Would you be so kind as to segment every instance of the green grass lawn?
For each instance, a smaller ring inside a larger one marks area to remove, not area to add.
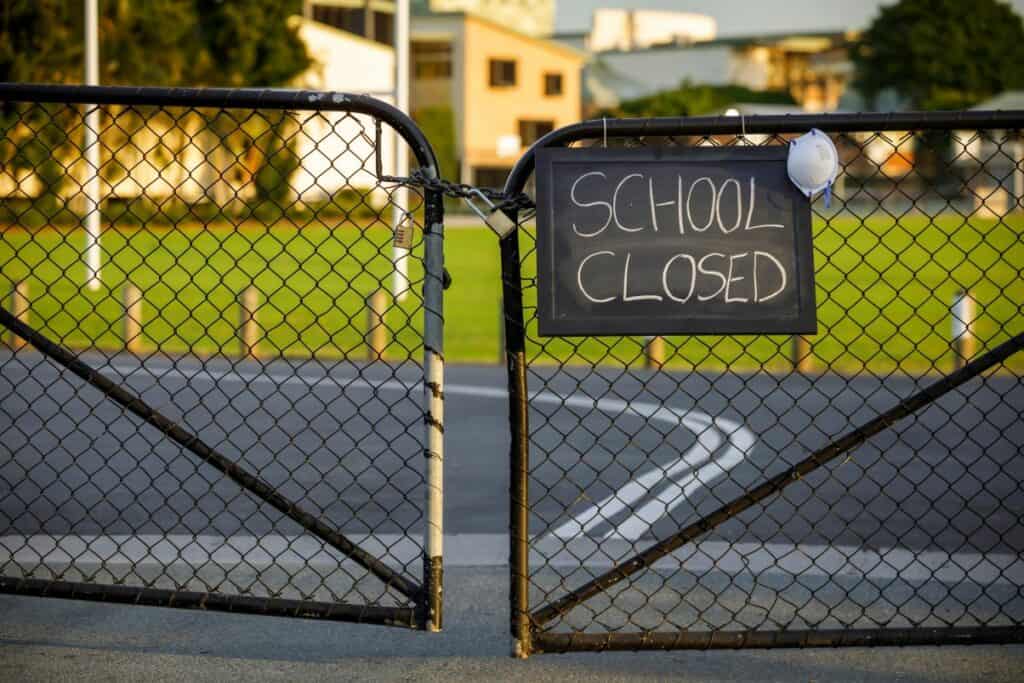
[[[219,225],[148,229],[113,227],[103,232],[103,287],[95,293],[86,289],[82,254],[86,238],[82,230],[5,230],[0,245],[0,271],[7,282],[27,281],[32,322],[72,347],[119,348],[122,344],[122,288],[129,281],[143,291],[145,345],[170,352],[237,353],[238,295],[247,285],[262,292],[258,319],[265,336],[259,349],[266,354],[365,358],[365,298],[390,282],[390,232],[385,226],[315,225],[297,228],[281,222],[273,227]],[[974,327],[982,350],[1024,330],[1023,217],[1000,222],[965,219],[949,213],[933,220],[920,216],[860,219],[847,215],[814,225],[819,334],[810,338],[816,365],[845,372],[902,370],[916,373],[949,369],[950,302],[957,289],[968,289],[977,300],[980,317]],[[455,282],[446,294],[446,356],[449,362],[495,362],[498,354],[499,261],[496,237],[486,229],[450,229],[446,236],[446,262]],[[751,370],[764,367],[781,370],[788,366],[789,338],[784,336],[669,337],[670,366]],[[641,363],[642,340],[628,338],[536,339],[527,350],[535,362],[601,362],[621,365]],[[388,310],[387,325],[391,331],[389,358],[420,357],[422,244],[417,243],[410,261],[414,293]],[[524,274],[533,276],[532,235],[523,232]],[[1006,364],[1015,372],[1024,371],[1024,358],[1019,355]],[[528,286],[524,302],[532,311],[536,290]]]

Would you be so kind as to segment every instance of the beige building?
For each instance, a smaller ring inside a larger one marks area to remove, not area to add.
[[[413,114],[422,109],[451,107],[455,136],[455,152],[462,181],[485,186],[500,186],[509,170],[523,151],[541,136],[557,128],[579,121],[581,116],[581,71],[587,55],[570,47],[526,35],[474,14],[459,12],[416,15],[412,22],[412,82],[410,101]]]

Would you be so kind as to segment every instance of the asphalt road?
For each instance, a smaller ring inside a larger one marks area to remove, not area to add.
[[[819,599],[854,602],[853,612],[828,614],[854,622],[892,581],[904,595],[921,596],[905,582],[939,581],[937,596],[916,606],[920,617],[938,604],[955,612],[967,603],[974,619],[1024,611],[1024,530],[1023,387],[1015,377],[993,376],[973,382],[790,487],[782,495],[717,528],[697,545],[668,556],[634,587],[668,591],[663,606],[641,599],[641,608],[671,609],[696,572],[704,586],[719,586],[717,599],[689,607],[698,613],[727,604],[725,617],[758,607],[733,577],[767,572],[830,577],[814,591]],[[679,375],[542,368],[531,370],[533,454],[531,473],[533,604],[540,604],[716,507],[905,398],[931,380],[813,377]],[[210,588],[227,592],[329,589],[334,599],[383,600],[382,594],[295,525],[53,363],[33,352],[7,353],[0,361],[0,548],[12,561],[2,572],[45,576],[78,565],[86,579],[186,583],[192,571]],[[153,358],[89,358],[229,458],[238,462],[412,577],[420,573],[423,483],[421,387],[416,366],[301,363]],[[446,383],[446,565],[499,567],[507,562],[508,406],[500,367],[449,367]],[[873,579],[868,594],[856,594],[862,577]],[[779,596],[792,582],[785,578],[770,593]]]
[[[531,371],[533,533],[635,539],[662,535],[693,515],[731,497],[893,405],[930,380],[823,377],[625,375],[571,368],[559,373],[541,368]],[[269,363],[263,371],[252,362],[151,359],[143,365],[127,356],[110,359],[103,368],[221,452],[351,533],[417,533],[422,522],[421,390],[415,368]],[[5,534],[298,533],[296,529],[176,445],[73,376],[32,352],[0,357],[0,512]],[[723,529],[724,538],[959,550],[966,542],[987,552],[1019,552],[1024,546],[1024,530],[1017,523],[1023,505],[1024,387],[1016,378],[995,376],[971,383],[793,487],[764,514]],[[507,532],[508,434],[504,374],[498,367],[449,367],[446,382],[446,534],[501,534]],[[596,503],[618,493],[630,506]],[[621,492],[632,481],[632,496]]]
[[[503,371],[493,367],[452,367],[446,385],[446,631],[433,635],[376,627],[0,596],[0,677],[14,679],[278,679],[342,677],[353,680],[587,679],[784,680],[1017,680],[1023,649],[996,647],[878,650],[572,655],[537,657],[524,664],[507,658],[507,407]],[[1021,517],[1024,513],[1023,390],[1016,378],[991,377],[967,386],[786,490],[783,496],[720,527],[695,547],[670,555],[616,597],[613,605],[635,625],[664,629],[793,623],[830,624],[943,618],[1003,623],[1024,613]],[[298,528],[33,351],[0,357],[0,562],[4,574],[43,576],[61,573],[70,579],[202,586],[226,592],[297,592],[335,599],[387,602],[389,598]],[[868,419],[921,386],[908,379],[627,375],[541,368],[531,372],[533,435],[531,605],[540,604]],[[152,358],[143,365],[126,356],[109,359],[103,368],[216,447],[413,576],[418,576],[423,495],[419,377],[414,368],[216,361]],[[604,597],[585,604],[565,621],[577,626],[617,627]]]

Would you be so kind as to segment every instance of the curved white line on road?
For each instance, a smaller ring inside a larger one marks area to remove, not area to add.
[[[531,402],[601,412],[614,417],[629,416],[665,424],[673,428],[684,427],[694,434],[697,442],[668,467],[655,466],[596,504],[589,507],[551,532],[554,537],[565,539],[575,538],[639,503],[661,481],[668,480],[669,484],[654,497],[603,536],[629,540],[640,539],[656,521],[668,515],[699,488],[708,487],[745,459],[756,442],[755,436],[741,423],[711,416],[698,410],[685,410],[646,401],[627,401],[610,398],[592,398],[577,394],[563,395],[546,390],[529,394]],[[408,383],[393,378],[375,382],[365,378],[332,378],[326,375],[314,377],[300,374],[246,373],[200,369],[187,373],[174,366],[155,371],[149,367],[114,365],[113,370],[129,377],[139,371],[162,377],[172,373],[185,379],[236,380],[248,383],[299,384],[310,389],[325,383],[343,389],[398,390],[408,392],[422,389],[422,382]],[[505,389],[474,385],[445,383],[445,393],[504,400],[509,395]],[[716,459],[711,456],[724,442],[727,446]]]

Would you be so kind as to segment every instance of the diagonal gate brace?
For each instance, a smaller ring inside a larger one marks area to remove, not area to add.
[[[843,454],[907,416],[930,404],[942,396],[993,367],[1024,348],[1024,333],[1020,333],[972,361],[959,370],[930,385],[887,411],[858,427],[752,490],[742,495],[633,557],[533,613],[529,619],[535,627],[543,625],[645,568],[650,567],[658,560],[697,538]]]
[[[20,320],[5,308],[0,308],[0,323],[52,360],[63,366],[110,398],[219,471],[246,490],[266,502],[299,525],[363,567],[390,587],[411,598],[421,595],[421,587],[364,550],[360,548],[341,532],[327,525],[317,517],[281,495],[269,484],[218,452],[195,435],[145,402],[142,398],[121,386],[80,360],[68,350]]]

